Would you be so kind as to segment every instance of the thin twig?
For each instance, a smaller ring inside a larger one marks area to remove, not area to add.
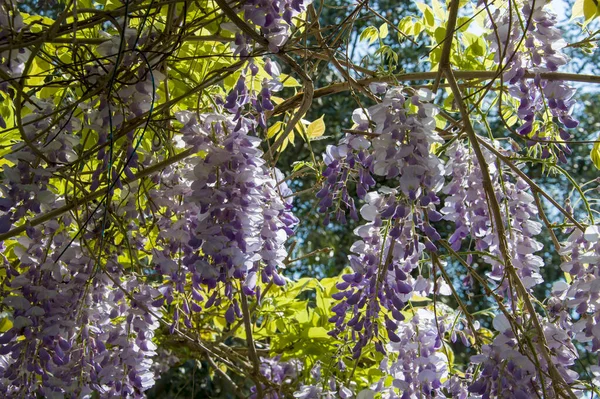
[[[252,330],[252,324],[246,295],[241,289],[240,291],[242,310],[242,312],[246,335],[246,340],[250,358],[253,363],[254,368],[253,371],[253,375],[257,381],[256,380],[257,398],[259,399],[263,398],[263,392],[262,387],[257,377],[260,375],[260,360],[257,354],[256,349],[254,342]]]

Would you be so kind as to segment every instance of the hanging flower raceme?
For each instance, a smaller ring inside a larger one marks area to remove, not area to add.
[[[268,42],[269,51],[278,52],[281,47],[285,45],[292,32],[291,31],[294,26],[294,18],[301,13],[306,11],[306,7],[313,2],[311,0],[248,0],[240,3],[239,9],[243,12],[245,21],[248,21],[260,28],[260,32]],[[241,56],[245,56],[249,55],[251,39],[245,33],[239,32],[236,35],[236,45]],[[230,26],[226,25],[235,31],[237,27]]]
[[[576,90],[566,82],[541,79],[539,72],[554,72],[567,63],[569,58],[561,51],[567,44],[562,38],[562,33],[557,27],[557,16],[548,10],[547,1],[532,1],[526,0],[518,6],[511,5],[503,11],[497,10],[494,18],[496,29],[488,37],[495,52],[495,61],[507,64],[503,79],[508,85],[508,93],[519,102],[517,115],[523,124],[516,129],[518,133],[531,139],[528,144],[532,145],[547,140],[568,140],[572,137],[565,129],[575,128],[579,123],[571,116],[574,103],[572,98]],[[557,151],[560,161],[565,161],[565,154],[570,154],[571,150],[567,144],[555,144],[545,143],[543,147],[542,157],[549,157],[552,151]],[[528,71],[537,74],[534,78],[524,77]],[[552,118],[558,119],[558,124],[551,123]]]
[[[25,105],[31,112],[22,118],[23,132],[26,137],[32,144],[27,146],[24,142],[19,142],[13,145],[10,152],[3,157],[8,162],[1,167],[4,178],[0,183],[0,233],[7,233],[16,222],[32,215],[36,215],[64,204],[51,189],[49,182],[60,166],[72,161],[76,156],[73,148],[80,142],[74,131],[82,127],[78,119],[68,120],[71,118],[54,119],[50,117],[54,109],[54,105],[51,101],[43,100],[38,100]]]
[[[326,168],[322,175],[326,178],[321,189],[316,196],[320,199],[319,212],[326,213],[324,224],[328,224],[330,216],[330,211],[332,207],[336,219],[344,225],[346,221],[346,213],[349,212],[351,219],[358,220],[357,212],[353,198],[348,191],[348,181],[353,181],[356,187],[356,194],[360,199],[364,199],[369,189],[376,184],[370,172],[373,156],[367,151],[371,144],[366,138],[360,135],[347,134],[337,146],[328,145],[323,158]],[[368,123],[362,110],[356,110],[353,115],[353,119],[359,130],[368,131]]]
[[[421,397],[425,398],[444,397],[442,390],[445,386],[444,382],[448,375],[448,360],[443,348],[443,335],[440,331],[439,326],[446,323],[450,325],[453,321],[438,320],[437,326],[434,314],[429,310],[423,308],[416,311],[413,317],[409,320],[398,323],[398,327],[394,331],[398,339],[386,345],[388,355],[381,363],[380,368],[384,375],[377,388],[382,394],[382,398],[406,398]],[[390,377],[394,378],[391,386],[386,387],[384,381]]]
[[[600,348],[600,289],[600,270],[598,266],[600,262],[600,246],[599,241],[600,235],[598,226],[592,225],[584,231],[577,229],[573,231],[562,248],[561,254],[565,257],[560,269],[569,274],[572,280],[570,285],[563,281],[556,282],[552,288],[552,295],[549,305],[552,314],[558,317],[560,325],[572,334],[574,340],[591,346],[591,352],[598,352]]]
[[[0,44],[18,42],[17,36],[22,34],[22,31],[28,27],[24,24],[23,17],[17,8],[17,1],[9,0],[0,1]],[[16,49],[10,49],[0,52],[0,69],[9,76],[16,77],[22,76],[25,66],[31,55],[31,51],[26,48],[18,48]],[[0,84],[0,90],[5,91],[9,86],[9,82],[3,80]],[[2,117],[0,117],[0,122],[3,122]]]
[[[123,219],[128,229],[121,241],[125,240],[135,248],[143,248],[144,241],[138,234],[140,224],[131,221],[139,212],[132,195],[123,207],[107,202],[104,196],[99,203],[76,211],[77,225],[69,212],[37,226],[26,226],[26,235],[15,237],[18,268],[6,262],[7,279],[4,306],[8,307],[14,320],[13,327],[1,336],[0,390],[3,397],[21,397],[26,386],[26,394],[48,397],[84,397],[96,391],[103,397],[139,397],[154,384],[154,374],[151,370],[156,347],[152,341],[161,311],[150,302],[160,294],[143,280],[126,272],[116,253],[120,246],[103,239],[114,222],[107,222],[108,211]],[[99,161],[88,180],[84,178],[77,182],[93,193],[103,184],[109,183],[110,192],[123,187],[120,181],[123,175],[133,179],[133,168],[138,168],[138,146],[142,137],[135,135],[135,128],[127,132],[124,141],[108,150],[108,139],[128,121],[149,112],[157,98],[157,84],[164,78],[159,72],[140,67],[131,80],[121,80],[112,91],[118,94],[109,100],[101,96],[81,103],[67,95],[58,103],[53,99],[40,99],[33,97],[23,105],[29,110],[22,118],[23,141],[14,145],[2,170],[4,178],[0,185],[0,232],[5,233],[18,222],[63,206],[72,195],[56,190],[56,182],[81,154],[81,138],[90,129],[97,133],[99,150],[95,157]],[[160,151],[144,155],[146,166]],[[57,105],[73,111],[56,114]],[[121,102],[119,107],[107,105],[116,98]],[[113,165],[109,179],[104,178],[109,164]],[[89,242],[101,243],[92,250]],[[78,185],[74,195],[79,196],[81,190]]]
[[[547,363],[539,354],[542,349],[539,337],[531,335],[531,331],[516,331],[503,313],[494,318],[493,324],[498,334],[490,345],[484,345],[481,353],[470,358],[472,362],[480,365],[480,372],[474,376],[474,382],[468,387],[473,398],[511,398],[524,399],[541,396],[545,398],[552,398],[563,397],[558,393],[565,387],[557,387],[554,379]],[[571,369],[577,358],[577,352],[565,331],[548,322],[543,322],[543,328],[546,344],[551,354],[551,360],[555,368],[567,384],[573,383],[579,375]],[[515,325],[522,326],[524,320],[517,320]]]
[[[486,263],[491,264],[492,270],[487,276],[493,281],[501,284],[501,291],[508,293],[509,284],[505,276],[504,255],[501,250],[498,236],[495,231],[484,189],[481,169],[475,156],[463,142],[457,142],[448,149],[449,160],[446,164],[446,174],[453,177],[444,187],[443,192],[447,195],[444,200],[444,206],[441,210],[444,219],[456,223],[455,233],[447,240],[454,250],[458,251],[466,238],[470,237],[474,244],[474,250],[490,254],[483,257]],[[512,176],[509,170],[499,171],[496,167],[496,158],[491,152],[484,150],[492,184],[500,205],[500,210],[505,226],[508,249],[513,265],[526,288],[531,288],[543,282],[540,271],[544,264],[543,259],[535,253],[542,249],[542,244],[534,238],[541,233],[542,226],[538,219],[538,213],[534,197],[528,192],[529,186],[524,180]]]
[[[216,142],[206,147],[207,154],[195,167],[191,198],[199,204],[201,213],[198,217],[195,232],[192,238],[205,255],[198,260],[203,282],[210,285],[219,280],[223,281],[231,277],[246,278],[249,273],[258,273],[257,262],[262,261],[266,265],[261,271],[264,279],[274,278],[276,283],[283,283],[276,270],[282,268],[286,253],[283,244],[287,239],[296,220],[289,212],[291,206],[290,199],[282,199],[289,192],[279,173],[273,172],[265,165],[259,145],[260,139],[248,135],[249,121],[239,120],[236,126],[229,122],[224,128],[215,127]],[[212,271],[202,264],[202,259],[212,265]],[[246,287],[251,290],[255,287],[251,284]]]
[[[268,167],[262,157],[263,153],[259,146],[261,140],[248,134],[255,122],[244,118],[236,119],[216,114],[206,115],[199,121],[190,112],[182,112],[177,116],[183,124],[184,140],[206,154],[191,162],[184,174],[174,176],[174,184],[166,196],[182,199],[173,209],[185,212],[189,219],[184,223],[166,218],[160,222],[163,229],[159,238],[166,248],[162,253],[157,252],[155,262],[158,271],[169,279],[162,292],[168,304],[172,302],[174,291],[181,293],[185,290],[186,276],[191,276],[193,294],[189,304],[182,306],[184,322],[189,325],[190,310],[197,311],[226,299],[230,304],[225,315],[228,323],[241,316],[241,309],[234,295],[240,282],[245,295],[257,295],[257,280],[283,285],[284,281],[280,275],[287,253],[284,245],[297,221],[291,212],[291,193],[279,171]],[[183,267],[178,267],[174,261],[180,254]],[[221,298],[218,288],[224,288],[224,298]]]
[[[263,397],[267,399],[282,399],[286,398],[286,391],[293,391],[302,370],[302,363],[294,358],[287,361],[281,361],[281,356],[277,356],[273,358],[261,358],[260,372],[272,385],[266,386],[262,384],[261,389]],[[251,388],[251,394],[248,399],[254,399],[258,398],[256,386]]]
[[[315,363],[310,371],[310,377],[306,375],[306,383],[309,379],[313,384],[301,384],[298,390],[293,393],[293,398],[304,399],[350,399],[354,398],[355,392],[346,386],[344,382],[339,382],[332,374],[326,379],[322,374],[322,364],[319,362]],[[369,394],[375,392],[369,389],[368,389],[356,394],[359,397],[370,397]],[[342,367],[343,362],[339,360],[338,366]]]
[[[56,223],[49,222],[44,231],[45,240],[40,229],[32,229],[33,239],[20,239],[21,253],[20,274],[9,265],[5,265],[12,278],[10,283],[11,293],[4,298],[3,305],[12,307],[14,320],[12,328],[0,337],[0,352],[3,358],[0,367],[0,390],[4,397],[19,397],[25,388],[29,394],[39,393],[47,397],[83,397],[97,391],[102,399],[117,396],[141,398],[144,392],[154,384],[154,375],[151,369],[156,347],[152,340],[161,312],[149,303],[159,293],[135,277],[122,277],[122,267],[115,262],[116,256],[110,256],[106,265],[99,271],[95,256],[90,256],[76,243],[69,243],[70,237],[64,232],[55,232]],[[47,247],[51,251],[46,258]]]
[[[360,210],[361,215],[368,223],[357,228],[355,232],[361,239],[353,244],[349,258],[353,273],[343,276],[344,281],[338,284],[339,293],[333,295],[340,302],[331,309],[336,314],[329,320],[336,325],[331,335],[347,334],[351,336],[354,345],[353,356],[358,359],[363,348],[374,338],[377,350],[385,352],[379,337],[379,328],[387,330],[388,336],[394,343],[400,339],[394,334],[398,323],[405,319],[401,310],[416,291],[425,296],[431,294],[433,282],[420,276],[414,279],[410,273],[419,265],[425,250],[437,251],[434,242],[441,237],[430,223],[441,220],[441,215],[435,210],[440,201],[436,194],[442,188],[444,171],[441,162],[431,151],[431,145],[441,140],[435,132],[434,107],[425,102],[430,99],[427,93],[415,94],[407,99],[401,88],[392,88],[387,93],[382,103],[368,109],[368,115],[356,110],[354,118],[360,129],[369,129],[369,119],[374,125],[368,132],[375,136],[366,159],[370,156],[369,172],[386,178],[391,187],[382,187],[379,193],[371,192],[365,195],[366,204]],[[378,318],[383,308],[389,310],[394,320],[386,316],[384,324]],[[329,153],[333,153],[353,141],[350,136],[336,150],[330,149]],[[332,159],[328,168],[337,161]],[[350,319],[346,320],[348,312]]]

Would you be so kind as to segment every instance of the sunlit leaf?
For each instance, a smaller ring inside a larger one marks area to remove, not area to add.
[[[0,333],[3,333],[11,329],[13,325],[12,321],[7,317],[2,317],[4,318],[0,319]]]
[[[600,15],[600,6],[597,0],[576,0],[574,4],[573,4],[571,20],[578,18],[583,17],[585,25],[586,25],[593,19]]]
[[[597,169],[600,169],[600,142],[596,142],[593,147],[591,153],[591,158],[593,162]]]
[[[326,127],[324,121],[324,116],[323,114],[320,118],[310,123],[307,129],[306,133],[307,135],[310,139],[319,137],[323,135],[325,131]]]
[[[387,37],[389,32],[388,29],[387,23],[385,23],[381,25],[379,29],[379,38],[382,39],[386,38]]]

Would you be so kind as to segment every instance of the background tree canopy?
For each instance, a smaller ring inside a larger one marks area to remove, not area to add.
[[[0,396],[10,398],[436,398],[600,398],[600,229],[597,224],[600,158],[598,95],[598,5],[594,0],[442,1],[179,0],[0,0]]]

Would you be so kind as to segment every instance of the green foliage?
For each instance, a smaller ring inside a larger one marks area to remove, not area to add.
[[[366,104],[370,99],[354,87],[347,93],[316,99],[308,115],[297,124],[278,149],[279,165],[286,174],[295,176],[290,185],[301,195],[295,204],[295,212],[303,222],[297,233],[297,242],[303,245],[293,253],[299,260],[288,267],[289,276],[305,276],[282,287],[261,284],[262,300],[250,304],[253,310],[252,333],[266,356],[281,355],[283,359],[301,359],[305,375],[316,363],[327,365],[325,373],[334,374],[339,380],[356,382],[356,389],[366,388],[380,379],[379,364],[382,358],[370,342],[359,360],[352,360],[349,340],[333,337],[327,333],[333,328],[328,320],[340,272],[346,267],[354,224],[342,226],[333,222],[323,227],[311,190],[321,178],[323,164],[315,154],[322,154],[325,146],[338,140],[350,123],[339,115],[350,115],[356,104]],[[228,70],[235,63],[230,44],[233,35],[222,31],[220,19],[206,18],[220,11],[213,1],[203,0],[187,4],[187,18],[198,23],[153,65],[157,78],[151,77],[158,94],[153,100],[152,109],[164,116],[144,127],[137,127],[133,133],[147,154],[157,150],[164,159],[182,152],[174,137],[182,124],[170,119],[165,106],[176,98],[169,111],[191,110],[199,114],[211,108],[217,97],[223,98],[241,76],[240,70]],[[376,2],[380,13],[393,9],[386,17],[390,22],[375,18],[368,20],[357,19],[354,33],[340,39],[346,46],[358,42],[376,49],[363,59],[362,67],[376,69],[372,76],[392,76],[399,71],[428,71],[437,69],[447,35],[448,11],[444,3],[434,0],[430,4],[405,2]],[[62,43],[44,42],[30,64],[23,83],[27,88],[27,95],[52,102],[58,110],[72,98],[84,98],[90,88],[54,72],[60,69],[76,74],[75,64],[91,62],[100,55],[97,48],[107,40],[104,34],[118,35],[115,25],[92,24],[78,30],[70,39],[93,42],[90,46],[67,47]],[[51,177],[50,186],[52,196],[69,199],[82,197],[100,160],[85,155],[97,151],[98,133],[85,122],[88,110],[74,109],[70,117],[79,123],[80,142],[76,147],[76,162],[68,173]],[[461,16],[457,20],[457,29],[452,33],[451,64],[458,69],[469,71],[490,71],[494,63],[480,18]],[[105,231],[108,243],[116,248],[118,265],[153,279],[148,271],[159,227],[140,223],[140,234],[146,238],[144,248],[134,248],[129,241],[127,230],[116,216]],[[490,134],[497,129],[514,126],[518,119],[516,101],[503,98],[496,92],[471,87],[465,90],[471,99],[481,133]],[[193,329],[202,341],[227,345],[236,350],[246,349],[246,332],[241,321],[230,325],[222,315],[231,303],[226,300],[192,318]],[[577,179],[582,176],[592,179],[596,174],[589,169],[563,170],[555,167],[556,160],[530,162],[526,167],[546,184],[555,188],[563,200],[570,186],[583,201],[575,211],[589,213],[593,222],[592,210],[584,200],[583,186]],[[19,124],[32,112],[4,93],[0,102],[0,115],[6,126],[0,137],[0,166],[12,164],[5,157],[14,145],[22,142]],[[162,31],[168,24],[173,11],[168,4],[152,4],[152,16],[143,8],[132,12],[131,27],[152,24]],[[315,71],[315,87],[321,88],[337,82],[338,72],[327,61],[310,59],[305,69]],[[267,131],[258,131],[273,144],[283,133],[297,107],[269,119]],[[205,353],[180,342],[170,341],[166,329],[156,338],[184,359],[204,359]],[[41,15],[24,15],[32,33],[38,33],[52,25],[61,8],[57,5]],[[600,15],[595,0],[577,0],[573,9],[573,18],[583,17],[586,27]],[[21,239],[6,240],[3,255],[20,272],[26,271],[18,264],[26,249]],[[304,89],[289,70],[280,77],[285,88],[280,98],[272,98],[276,105]],[[77,0],[78,8],[115,11],[124,5],[116,0]],[[154,205],[150,195],[155,185],[149,178],[136,181],[142,193],[133,206],[143,209]],[[550,117],[537,124],[529,137],[557,138]],[[268,76],[260,57],[255,58],[258,74],[246,77],[248,86],[257,90]],[[131,186],[114,190],[115,215],[127,207]],[[214,382],[220,378],[211,365],[193,360],[186,369],[203,368],[202,377]],[[338,20],[348,2],[341,1],[338,9],[324,9],[323,25]],[[449,113],[456,111],[454,95],[449,90],[441,91],[441,102]],[[466,351],[454,353],[451,344],[444,342],[451,366],[467,358]],[[167,308],[169,312],[183,307],[190,294],[178,294]],[[116,158],[124,155],[128,139],[119,136],[114,143]],[[86,212],[75,208],[73,215],[78,221],[71,228],[72,235],[81,228]],[[590,153],[593,164],[600,170],[600,143],[594,143]],[[429,298],[413,298],[412,309],[434,306]],[[0,332],[11,329],[13,315],[1,314]],[[470,308],[479,309],[489,304],[462,297]],[[448,120],[438,115],[435,123],[440,132],[448,128]],[[36,2],[25,2],[21,7],[31,12],[40,5]],[[582,41],[580,47],[593,51],[594,40]],[[213,84],[197,89],[214,76],[222,76]],[[483,327],[480,334],[489,341],[493,334]],[[331,364],[334,353],[344,367]],[[108,190],[108,181],[102,180],[99,190]],[[80,13],[82,19],[94,17],[94,13]],[[415,7],[421,14],[404,16]],[[155,207],[154,212],[165,213],[167,207]],[[494,315],[481,309],[479,314],[488,317]],[[228,372],[227,365],[218,363],[220,370]],[[185,289],[190,288],[192,281],[185,281]],[[0,270],[1,277],[6,279],[6,270]],[[67,23],[73,23],[73,17],[66,16]],[[306,47],[317,46],[307,40]],[[99,82],[107,86],[109,78]],[[207,156],[200,151],[195,157]],[[25,218],[16,225],[24,226]],[[543,273],[563,273],[550,270]]]
[[[571,19],[583,17],[584,21],[584,26],[588,25],[592,20],[600,16],[600,6],[597,0],[576,0],[573,6]]]

